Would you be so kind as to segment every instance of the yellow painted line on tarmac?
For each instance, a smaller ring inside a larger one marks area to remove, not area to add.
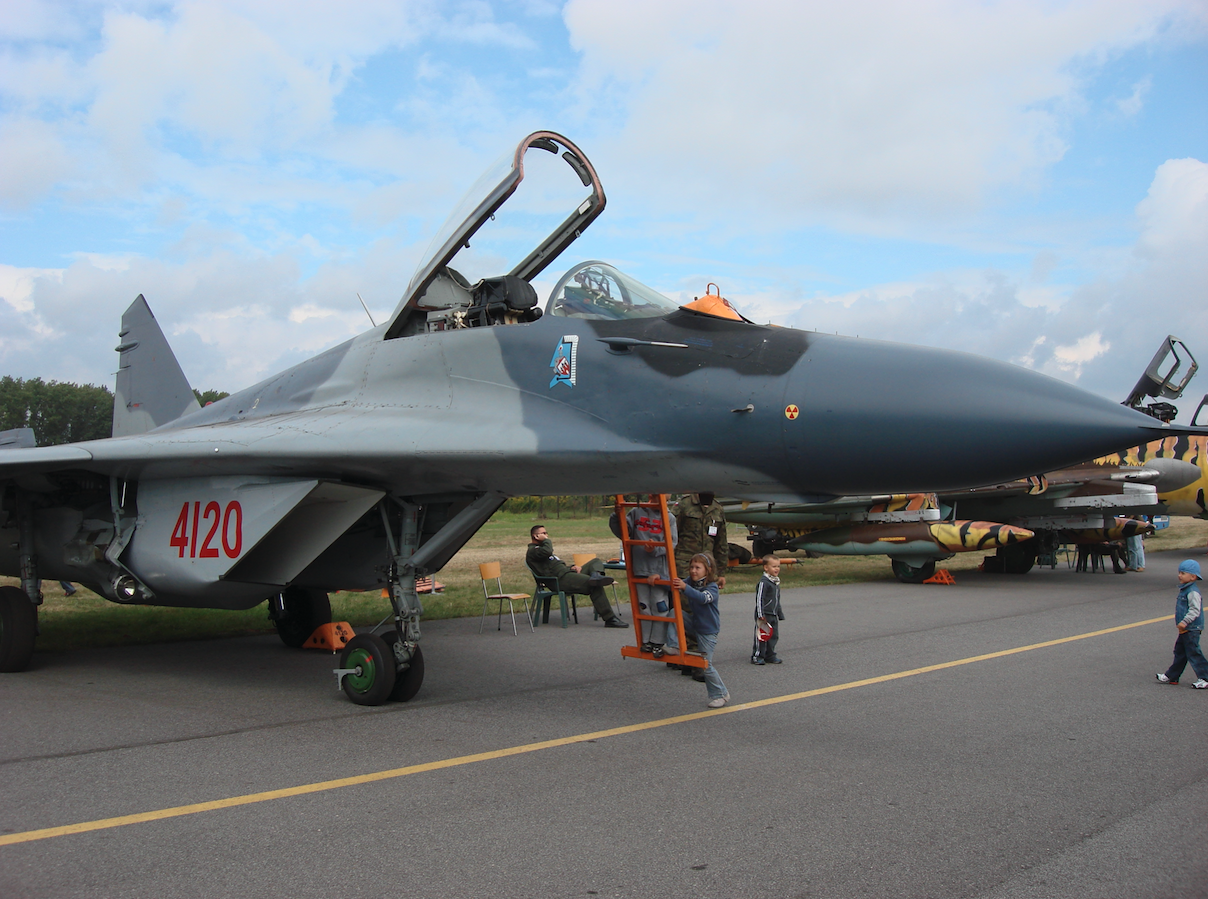
[[[628,734],[845,691],[1079,641],[1170,620],[1170,615],[1115,627],[830,686],[727,706],[721,709],[692,713],[592,732],[348,777],[216,800],[10,834],[0,834],[0,846],[17,844],[179,817],[343,788],[483,762]]]

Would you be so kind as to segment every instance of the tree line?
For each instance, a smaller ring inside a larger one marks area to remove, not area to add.
[[[0,380],[0,430],[32,428],[39,446],[56,445],[110,437],[112,433],[113,407],[113,393],[108,387],[87,384],[15,378],[5,375]],[[228,393],[212,390],[201,392],[193,390],[201,405],[223,398]]]
[[[532,514],[536,519],[585,518],[607,517],[613,512],[615,496],[611,495],[561,496],[521,496],[507,499],[502,507],[502,511],[517,514]]]

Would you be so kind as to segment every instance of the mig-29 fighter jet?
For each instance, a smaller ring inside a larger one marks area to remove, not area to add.
[[[1172,433],[1169,425],[1034,372],[966,354],[763,326],[747,321],[716,295],[682,307],[604,263],[583,263],[562,277],[543,311],[531,283],[605,209],[605,193],[583,151],[557,133],[530,134],[475,186],[435,238],[389,321],[239,393],[200,409],[142,297],[123,316],[113,438],[65,446],[0,448],[0,573],[20,577],[21,586],[0,588],[0,670],[21,670],[31,659],[41,578],[79,581],[116,602],[239,610],[266,601],[286,643],[297,643],[329,616],[328,590],[388,588],[395,629],[353,637],[341,655],[340,683],[351,700],[365,705],[414,696],[424,676],[416,576],[437,572],[510,495],[714,492],[771,498],[958,489],[1048,470]],[[550,193],[530,191],[533,173],[546,170],[570,179],[555,226],[535,245],[514,240],[550,207]]]

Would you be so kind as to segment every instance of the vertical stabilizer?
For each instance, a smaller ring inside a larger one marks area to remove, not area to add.
[[[143,433],[172,421],[200,407],[190,386],[144,297],[140,294],[123,315],[119,346],[115,348],[120,355],[114,401],[113,436],[118,437]]]

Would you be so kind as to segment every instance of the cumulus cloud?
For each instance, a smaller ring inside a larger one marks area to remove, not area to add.
[[[1067,380],[1114,399],[1123,399],[1167,333],[1186,340],[1193,353],[1208,356],[1208,256],[1202,249],[1208,245],[1208,164],[1194,158],[1165,161],[1156,171],[1148,193],[1136,206],[1137,240],[1119,255],[1126,261],[1119,270],[1065,290],[1046,286],[1040,303],[1032,280],[1048,266],[1046,261],[1023,277],[996,270],[937,274],[926,282],[886,284],[844,294],[805,297],[782,291],[733,298],[745,315],[798,327],[959,349],[1006,359]]]
[[[1109,56],[1145,42],[1172,19],[1203,21],[1203,10],[1193,4],[1106,2],[980,4],[940,0],[807,4],[766,0],[737,5],[719,0],[570,0],[564,15],[574,43],[584,54],[580,93],[612,98],[622,120],[609,152],[619,155],[639,146],[657,162],[634,189],[654,205],[677,201],[697,213],[716,208],[757,210],[770,228],[803,221],[877,232],[918,227],[920,221],[969,214],[1002,188],[1028,187],[1065,154],[1069,113],[1082,102],[1083,72]]]
[[[4,146],[4,161],[0,168],[0,208],[17,211],[26,209],[42,196],[70,170],[68,155],[54,129],[41,121],[24,119],[0,122],[0,146]]]
[[[1085,365],[1105,354],[1111,348],[1111,344],[1104,340],[1099,330],[1078,338],[1072,345],[1059,345],[1054,348],[1052,357],[1054,365],[1061,370],[1073,372],[1076,379],[1080,374]]]
[[[139,293],[144,294],[192,384],[201,389],[237,390],[367,329],[369,322],[355,295],[360,292],[379,323],[389,316],[416,262],[414,251],[382,240],[357,254],[321,265],[311,276],[303,277],[294,254],[261,255],[222,249],[180,261],[127,258],[116,264],[107,259],[81,257],[65,269],[46,272],[0,266],[0,342],[6,373],[93,383],[111,383],[116,360],[117,333],[122,312]]]
[[[459,99],[478,97],[470,121],[487,112],[500,115],[498,97],[460,72],[451,74],[453,101],[429,100],[425,134],[338,118],[337,102],[361,66],[374,54],[414,47],[422,40],[532,50],[532,40],[513,24],[497,21],[490,5],[474,2],[444,4],[429,0],[365,0],[357,3],[197,0],[64,8],[57,3],[23,0],[0,15],[0,99],[5,105],[5,164],[0,171],[0,203],[24,209],[57,188],[70,190],[73,200],[159,203],[165,190],[192,195],[227,212],[282,198],[315,199],[347,210],[366,200],[386,178],[430,183],[466,161],[467,153],[454,142],[440,153],[433,153],[432,136],[448,129]],[[417,177],[418,161],[428,163],[427,179]],[[79,43],[61,46],[70,36]]]
[[[1168,160],[1159,167],[1145,199],[1135,209],[1143,230],[1137,251],[1142,255],[1153,258],[1165,258],[1185,250],[1201,250],[1188,255],[1188,261],[1204,261],[1205,238],[1208,234],[1208,164],[1193,158]]]

